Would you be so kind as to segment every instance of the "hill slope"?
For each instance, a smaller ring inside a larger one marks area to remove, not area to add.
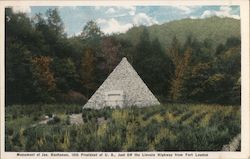
[[[169,46],[174,36],[176,36],[178,40],[182,43],[186,40],[187,36],[191,35],[197,39],[197,40],[202,41],[205,39],[211,39],[214,47],[221,43],[225,43],[228,38],[232,36],[239,37],[240,39],[240,20],[229,18],[210,17],[205,19],[186,19],[178,20],[158,25],[149,26],[148,28],[151,39],[158,38],[160,42],[165,49]],[[142,26],[138,27],[134,27],[129,30],[125,33],[119,35],[119,38],[130,40],[135,45],[138,41],[143,28]]]

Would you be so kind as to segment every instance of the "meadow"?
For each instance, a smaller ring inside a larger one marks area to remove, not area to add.
[[[5,150],[8,151],[104,151],[197,151],[220,151],[224,145],[229,143],[240,131],[241,119],[240,106],[229,106],[200,104],[168,104],[143,108],[134,107],[121,109],[111,109],[107,108],[99,110],[82,109],[82,105],[64,104],[52,104],[48,105],[44,104],[42,105],[14,105],[5,107]],[[82,113],[83,120],[83,124],[70,124],[69,115],[73,114]],[[38,124],[45,116],[54,116],[54,121],[47,124]]]

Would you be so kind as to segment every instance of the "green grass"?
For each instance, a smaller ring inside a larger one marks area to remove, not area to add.
[[[187,151],[191,150],[204,151],[216,151],[221,150],[222,146],[229,143],[231,139],[240,132],[240,106],[230,106],[195,104],[168,104],[143,108],[136,108],[136,107],[121,109],[84,110],[83,115],[85,121],[83,125],[68,125],[66,122],[68,113],[79,113],[81,109],[81,105],[44,105],[39,108],[35,106],[11,106],[6,108],[6,151],[163,151],[174,150]],[[44,113],[52,113],[57,115],[62,120],[58,123],[49,125],[37,125],[31,128],[31,124],[38,123]],[[98,123],[96,119],[100,117],[106,117],[106,122]],[[28,113],[27,109],[34,109],[34,107],[38,110],[33,113]],[[38,119],[35,120],[35,115],[38,115]]]

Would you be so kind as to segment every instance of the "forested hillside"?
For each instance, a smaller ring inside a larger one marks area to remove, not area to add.
[[[96,22],[90,21],[84,26],[80,35],[72,37],[67,37],[63,26],[63,22],[56,9],[47,11],[46,15],[39,14],[31,18],[25,14],[19,13],[13,13],[11,9],[6,9],[6,48],[5,52],[6,64],[6,105],[19,104],[42,103],[79,103],[84,104],[101,84],[120,61],[122,57],[126,56],[135,69],[150,89],[162,103],[171,102],[207,103],[230,104],[240,104],[240,98],[241,80],[240,76],[241,62],[240,21],[228,18],[219,18],[215,17],[204,19],[186,19],[148,27],[143,26],[131,28],[127,33],[118,35],[105,35],[100,29]]]
[[[240,20],[229,18],[210,17],[205,19],[185,19],[173,21],[159,25],[155,25],[148,27],[149,35],[150,33],[150,38],[155,39],[153,38],[158,38],[160,42],[164,49],[167,49],[171,44],[172,39],[175,35],[179,39],[181,43],[185,42],[187,37],[190,36],[196,37],[195,38],[200,41],[209,40],[215,48],[218,44],[226,42],[227,38],[234,37],[240,38]],[[144,27],[134,27],[127,32],[119,35],[120,38],[134,41],[134,44],[138,43],[139,39],[139,35],[140,35]]]

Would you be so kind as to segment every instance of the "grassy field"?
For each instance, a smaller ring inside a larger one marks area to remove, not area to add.
[[[223,145],[228,144],[236,135],[240,133],[240,106],[203,105],[193,104],[172,104],[162,105],[144,108],[108,109],[98,110],[86,110],[82,111],[80,105],[15,105],[6,107],[6,136],[5,134],[6,151],[166,151],[170,150],[203,151],[220,151]],[[68,119],[68,115],[74,113],[82,113],[84,124],[78,125],[71,125]],[[52,116],[53,113],[58,119],[48,124],[36,124],[43,120],[45,115]]]

